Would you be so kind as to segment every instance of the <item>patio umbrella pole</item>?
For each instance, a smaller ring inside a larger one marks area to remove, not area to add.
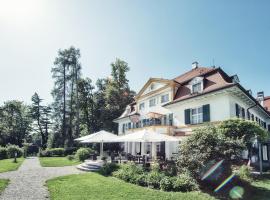
[[[103,156],[103,142],[101,142],[100,145],[100,155],[101,159],[100,157],[101,160]]]

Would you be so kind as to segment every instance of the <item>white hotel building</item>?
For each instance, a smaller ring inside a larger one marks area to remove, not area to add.
[[[126,107],[125,112],[118,118],[113,121],[119,124],[118,135],[128,134],[141,129],[151,129],[161,133],[184,138],[191,134],[193,129],[206,123],[217,123],[224,120],[237,117],[258,122],[264,129],[270,130],[270,108],[269,97],[264,97],[263,92],[259,92],[256,98],[252,96],[251,91],[246,89],[241,86],[237,75],[230,76],[220,68],[210,67],[199,67],[197,62],[194,62],[191,70],[171,80],[159,78],[150,78],[137,95],[134,102]],[[164,156],[169,159],[178,152],[178,144],[175,142],[162,142],[160,143],[131,143],[125,146],[125,151],[133,155],[151,153],[154,147],[157,153]],[[269,163],[270,149],[268,144],[262,145],[263,151],[263,158],[264,162]]]

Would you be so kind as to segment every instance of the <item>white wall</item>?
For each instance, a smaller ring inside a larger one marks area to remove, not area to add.
[[[172,111],[174,115],[174,125],[177,126],[184,126],[185,124],[185,109],[189,109],[199,107],[208,104],[210,104],[210,118],[211,122],[225,120],[230,118],[230,99],[227,93],[220,93],[222,94],[211,95],[211,94],[193,98],[189,100],[184,100],[184,101],[166,106],[166,108]]]

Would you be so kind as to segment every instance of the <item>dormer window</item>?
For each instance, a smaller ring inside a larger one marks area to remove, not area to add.
[[[154,90],[155,85],[153,84],[151,84],[150,87],[150,91]]]
[[[193,79],[190,84],[191,86],[191,93],[198,93],[202,92],[203,88],[203,78],[201,77],[197,77]]]
[[[202,84],[200,81],[199,83],[193,84],[192,87],[192,93],[198,93],[202,91]]]
[[[156,99],[154,98],[155,99],[150,99],[149,103],[149,107],[157,106],[156,105]]]

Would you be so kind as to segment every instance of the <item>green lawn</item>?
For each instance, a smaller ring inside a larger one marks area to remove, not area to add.
[[[256,187],[256,188],[253,200],[269,200],[270,198],[270,174],[266,174],[268,175],[264,175],[264,178],[261,178],[253,182],[252,181],[252,185]]]
[[[9,182],[9,180],[5,179],[0,179],[0,193],[6,188]]]
[[[80,164],[80,162],[76,160],[69,160],[65,157],[41,157],[39,158],[41,166],[44,167],[55,167],[70,166]]]
[[[0,173],[4,172],[17,170],[20,166],[24,160],[24,158],[17,158],[17,163],[14,163],[13,160],[15,159],[8,159],[0,160]]]
[[[127,183],[112,177],[105,177],[100,175],[96,173],[85,173],[87,174],[73,175],[60,177],[47,181],[47,184],[50,192],[50,196],[52,200],[91,200],[104,200],[108,199],[113,200],[113,199],[122,200],[130,199],[143,200],[170,200],[174,199],[189,200],[203,200],[214,199],[206,194],[195,192],[184,193],[176,192],[164,192],[150,189],[142,187]]]

